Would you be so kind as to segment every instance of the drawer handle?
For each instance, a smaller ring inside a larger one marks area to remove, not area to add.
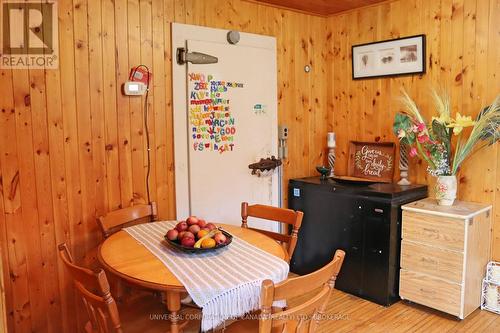
[[[424,226],[423,230],[430,233],[438,233],[438,231],[434,229],[425,228]]]
[[[378,213],[384,213],[384,210],[379,208],[375,208],[374,211]]]
[[[422,288],[420,288],[420,291],[423,293],[431,295],[435,295],[436,291],[435,293],[435,290],[429,290]]]
[[[422,257],[421,260],[422,262],[435,265],[437,264],[437,261],[436,260]]]

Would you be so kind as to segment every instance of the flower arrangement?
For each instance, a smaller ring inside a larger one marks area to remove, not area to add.
[[[436,176],[452,176],[456,175],[461,165],[468,156],[499,141],[500,137],[500,95],[495,99],[491,105],[480,111],[474,121],[471,116],[464,116],[457,112],[456,116],[452,119],[449,97],[445,94],[440,95],[433,89],[432,94],[437,114],[427,123],[416,104],[403,89],[401,98],[406,111],[396,114],[393,126],[393,130],[402,144],[407,144],[410,148],[410,156],[419,156],[427,162],[429,174]],[[467,137],[463,130],[468,127],[473,127]],[[452,147],[453,136],[457,137],[454,149]]]

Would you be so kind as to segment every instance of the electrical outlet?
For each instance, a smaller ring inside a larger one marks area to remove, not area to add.
[[[285,125],[279,125],[278,130],[278,138],[281,140],[287,140],[288,138],[288,127]]]

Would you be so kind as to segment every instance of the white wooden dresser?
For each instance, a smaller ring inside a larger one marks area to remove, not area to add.
[[[490,255],[491,221],[491,205],[456,201],[453,206],[438,206],[436,200],[428,198],[402,206],[402,223],[401,265],[400,276],[400,297],[456,316],[463,319],[480,306],[481,290],[481,283]]]

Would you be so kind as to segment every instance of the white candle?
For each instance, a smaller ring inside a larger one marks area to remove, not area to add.
[[[336,146],[336,137],[334,132],[328,132],[327,135],[327,144],[328,148],[335,148]]]

